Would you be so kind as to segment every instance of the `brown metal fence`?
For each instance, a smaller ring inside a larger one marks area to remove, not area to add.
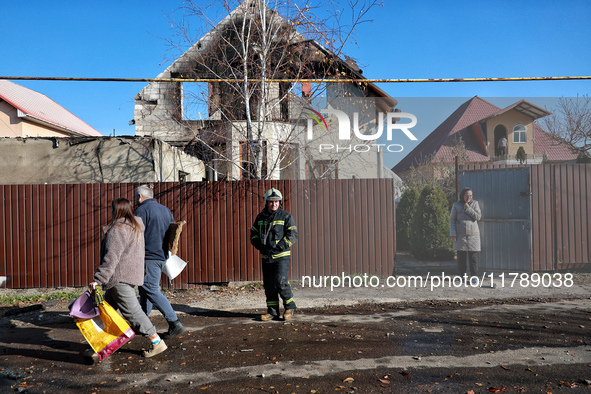
[[[296,245],[292,270],[292,277],[351,274],[362,274],[387,276],[393,274],[395,251],[395,217],[394,184],[392,180],[384,179],[358,179],[354,180],[342,180],[302,181],[292,182],[291,196],[292,212],[300,233],[300,239]]]
[[[548,271],[588,267],[591,262],[591,164],[536,164],[527,166],[531,168],[532,206],[532,227],[533,271]],[[471,170],[516,167],[515,165],[494,165],[490,164],[474,165],[461,165],[460,170]]]
[[[259,253],[249,244],[249,230],[257,213],[262,209],[264,191],[273,186],[282,190],[285,198],[284,207],[292,212],[301,235],[295,246],[292,261],[292,279],[304,275],[327,275],[344,273],[391,274],[394,269],[395,242],[394,233],[394,186],[392,180],[327,180],[323,181],[273,181],[162,183],[154,184],[155,196],[159,202],[171,208],[176,219],[188,221],[181,235],[179,254],[189,265],[171,286],[186,287],[194,284],[262,280]],[[83,286],[89,282],[99,262],[100,228],[110,220],[110,203],[116,197],[133,198],[137,184],[12,185],[0,186],[0,274],[10,277],[9,287],[20,288]]]

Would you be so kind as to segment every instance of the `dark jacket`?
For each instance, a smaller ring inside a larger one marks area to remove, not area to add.
[[[261,252],[263,260],[267,262],[271,262],[282,259],[289,259],[291,254],[291,246],[298,240],[298,231],[292,216],[289,212],[280,208],[274,212],[269,212],[266,207],[262,212],[258,214],[250,231],[251,236],[250,239],[252,245]]]
[[[141,203],[135,211],[135,216],[139,217],[143,220],[145,227],[145,260],[158,260],[163,261],[168,258],[167,232],[169,228],[170,224],[174,222],[173,216],[170,210],[165,206],[160,204],[154,199],[147,199]]]

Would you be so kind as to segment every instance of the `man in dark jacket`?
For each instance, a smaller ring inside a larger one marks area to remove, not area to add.
[[[175,221],[170,210],[156,201],[153,194],[153,189],[146,185],[137,187],[136,196],[140,205],[135,211],[135,215],[141,218],[145,225],[145,271],[144,284],[139,287],[140,303],[145,313],[149,315],[153,306],[160,311],[170,325],[168,331],[160,336],[165,339],[169,339],[187,330],[180,321],[167,298],[160,290],[160,281],[164,265],[168,257],[168,245],[167,234],[170,224]]]
[[[291,253],[291,246],[297,241],[298,235],[297,228],[291,214],[281,208],[282,194],[276,189],[272,188],[265,193],[265,208],[258,215],[251,230],[251,244],[262,253],[263,283],[265,291],[267,306],[267,313],[261,316],[261,320],[266,321],[279,317],[279,296],[281,296],[284,306],[284,321],[290,320],[296,307],[291,287],[289,283],[289,269]]]

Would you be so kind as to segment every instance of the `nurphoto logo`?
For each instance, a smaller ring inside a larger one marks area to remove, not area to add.
[[[386,137],[389,142],[394,141],[394,131],[401,131],[411,140],[416,141],[417,139],[409,129],[413,127],[417,124],[417,120],[416,116],[410,113],[400,112],[390,112],[385,115],[381,111],[378,116],[378,124],[373,133],[364,133],[360,131],[359,120],[359,112],[354,112],[352,123],[348,114],[340,110],[328,108],[317,111],[306,106],[306,113],[309,117],[307,124],[307,139],[312,141],[314,133],[314,121],[324,130],[329,131],[328,125],[322,113],[336,116],[338,123],[338,132],[339,140],[344,141],[351,141],[352,137],[351,129],[353,129],[354,137],[362,141],[377,141],[386,129]],[[378,151],[385,150],[389,152],[402,152],[403,146],[399,144],[389,144],[375,143],[371,144],[367,143],[343,145],[327,143],[319,144],[319,152],[340,152],[344,151],[355,152],[369,152],[374,146]],[[397,123],[403,119],[410,119],[409,123]]]

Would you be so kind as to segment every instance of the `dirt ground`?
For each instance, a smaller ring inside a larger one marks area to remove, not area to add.
[[[276,321],[262,322],[258,319],[259,310],[246,308],[232,311],[189,306],[199,302],[203,290],[193,295],[188,291],[171,297],[175,308],[189,331],[168,341],[169,350],[153,359],[143,359],[139,353],[148,344],[144,338],[135,338],[104,361],[92,364],[81,355],[87,345],[67,313],[66,302],[50,302],[46,309],[0,318],[0,390],[37,393],[103,393],[210,392],[327,393],[337,391],[352,392],[447,392],[451,393],[488,392],[492,389],[514,392],[559,392],[575,388],[586,390],[591,382],[591,342],[588,329],[591,324],[591,303],[590,299],[542,298],[516,299],[445,300],[322,306],[300,309],[291,322]],[[215,291],[217,302],[232,299],[245,290],[221,289]],[[166,322],[158,313],[150,316],[160,330],[166,329]],[[260,290],[249,290],[238,297],[262,296]]]
[[[286,393],[372,392],[423,393],[546,392],[591,392],[591,274],[574,273],[571,287],[558,282],[535,288],[531,282],[504,283],[499,276],[488,278],[477,286],[433,286],[433,276],[452,275],[453,264],[444,262],[416,267],[400,267],[398,276],[407,280],[412,275],[430,276],[431,280],[420,286],[317,287],[304,285],[294,277],[293,286],[298,309],[293,321],[260,322],[259,315],[265,311],[264,293],[259,284],[236,283],[165,292],[189,331],[167,342],[169,350],[151,360],[140,356],[148,341],[138,336],[102,362],[91,363],[81,354],[89,347],[67,312],[68,300],[34,301],[38,307],[23,311],[30,303],[0,307],[0,392],[66,393],[247,392]],[[0,290],[0,295],[35,295],[56,292],[83,292],[82,288],[59,289]],[[166,322],[157,311],[149,316],[161,333],[167,328]]]

